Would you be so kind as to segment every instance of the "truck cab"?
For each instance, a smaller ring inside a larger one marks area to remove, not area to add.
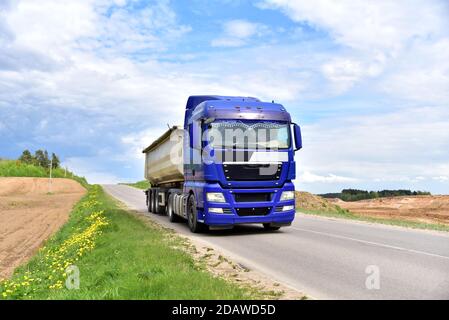
[[[162,207],[172,221],[180,217],[187,219],[191,232],[198,232],[207,228],[212,229],[231,228],[238,224],[259,223],[269,230],[276,230],[283,226],[290,225],[295,216],[294,186],[292,182],[295,178],[295,169],[294,152],[302,148],[301,132],[299,126],[293,123],[290,115],[282,105],[272,102],[263,102],[255,98],[247,97],[201,96],[190,96],[187,102],[182,135],[182,169],[183,179],[175,187],[172,183],[164,188],[160,182],[157,195],[153,195],[158,208]],[[147,190],[147,204],[152,201],[152,190]]]

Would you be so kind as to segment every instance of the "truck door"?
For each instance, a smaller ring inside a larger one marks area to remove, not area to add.
[[[192,121],[187,127],[185,139],[184,138],[185,143],[184,145],[187,152],[185,153],[186,157],[184,161],[184,165],[185,179],[191,181],[197,181],[202,179],[201,150],[201,127],[199,121]]]

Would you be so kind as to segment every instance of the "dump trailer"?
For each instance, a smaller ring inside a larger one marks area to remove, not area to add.
[[[157,214],[166,214],[171,222],[186,220],[191,231],[196,233],[208,229],[227,229],[239,224],[262,224],[267,230],[277,230],[281,227],[290,225],[295,216],[294,186],[292,182],[295,178],[294,152],[302,148],[301,131],[299,125],[291,121],[291,116],[281,104],[270,102],[263,102],[258,99],[249,97],[207,96],[192,96],[188,98],[185,111],[184,124],[171,127],[143,151],[145,155],[145,177],[152,186],[145,192],[148,211]]]

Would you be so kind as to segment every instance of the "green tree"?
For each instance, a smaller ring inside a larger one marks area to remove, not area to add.
[[[27,149],[25,150],[24,150],[22,154],[19,158],[20,161],[27,164],[33,164],[34,162],[34,158],[30,151]]]
[[[40,149],[35,152],[36,165],[46,168],[48,168],[50,164],[50,161],[48,157],[48,153],[46,150],[42,150]]]
[[[60,161],[58,157],[55,153],[52,153],[52,168],[55,169],[60,167]]]

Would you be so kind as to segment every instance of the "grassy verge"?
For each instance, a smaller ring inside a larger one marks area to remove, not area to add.
[[[49,169],[29,164],[25,164],[18,160],[0,160],[0,177],[49,177]],[[74,175],[72,172],[68,171],[66,172],[64,169],[58,168],[52,170],[52,177],[57,178],[68,178],[73,179],[77,181],[81,184],[86,187],[87,186],[87,182],[85,178]]]
[[[241,287],[211,275],[201,263],[195,262],[191,256],[182,249],[186,241],[159,227],[145,224],[135,216],[124,210],[98,186],[88,186],[88,193],[77,205],[72,212],[68,222],[56,235],[51,238],[29,263],[17,269],[10,280],[0,282],[0,299],[247,299],[260,297],[253,289]],[[75,265],[80,271],[80,286],[78,290],[68,290],[65,285],[67,279],[74,276],[65,268]]]
[[[123,183],[121,184],[131,186],[136,188],[145,190],[149,188],[150,188],[150,184],[147,180],[143,180],[133,183]]]
[[[375,223],[411,228],[418,229],[422,229],[449,232],[449,226],[444,224],[418,222],[399,219],[379,218],[374,217],[362,216],[357,214],[341,208],[337,206],[335,211],[306,210],[304,209],[298,208],[297,211],[305,214],[339,218],[361,221]]]

